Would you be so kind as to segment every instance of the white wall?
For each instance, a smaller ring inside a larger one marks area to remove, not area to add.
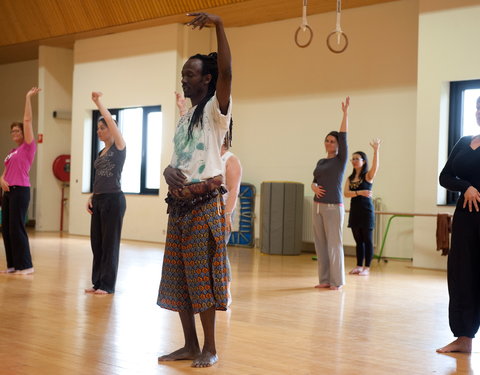
[[[43,143],[38,144],[37,159],[37,170],[36,229],[40,231],[60,231],[61,206],[62,200],[61,195],[62,183],[55,178],[52,171],[52,164],[57,156],[70,153],[71,127],[71,120],[53,118],[53,111],[57,110],[71,111],[72,103],[73,57],[73,51],[68,49],[40,46],[39,51],[39,85],[42,89],[39,99],[39,117],[38,132],[43,135]],[[68,230],[68,204],[64,210],[64,216],[63,226],[64,230]],[[68,197],[68,188],[65,188],[65,197]]]
[[[422,12],[419,17],[418,93],[417,98],[417,156],[415,160],[415,211],[420,212],[453,212],[453,208],[437,206],[437,198],[438,176],[446,160],[446,139],[448,111],[448,85],[450,81],[480,79],[479,67],[480,51],[474,44],[478,30],[478,22],[480,15],[480,6],[477,1],[475,5],[454,9],[428,10],[440,6],[431,0],[421,0]],[[419,267],[434,268],[446,268],[446,258],[439,256],[435,248],[435,220],[428,218],[415,218],[414,255],[414,265]],[[473,116],[475,108],[471,108]]]

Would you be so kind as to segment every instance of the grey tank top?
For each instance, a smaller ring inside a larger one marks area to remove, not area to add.
[[[93,188],[93,193],[97,194],[114,193],[121,192],[121,176],[126,156],[126,148],[119,151],[114,143],[102,157],[101,154],[103,150],[102,149],[94,163],[95,174]]]

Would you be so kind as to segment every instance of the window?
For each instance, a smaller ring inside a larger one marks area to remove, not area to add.
[[[160,169],[161,147],[162,121],[162,114],[160,106],[149,106],[145,107],[141,107],[118,109],[109,109],[112,116],[117,122],[125,140],[127,147],[127,152],[121,180],[121,185],[123,193],[138,194],[158,194],[160,185]],[[96,109],[92,114],[92,152],[90,188],[92,192],[94,175],[93,170],[93,164],[104,144],[98,140],[96,133],[97,123],[101,113]]]
[[[449,125],[448,146],[449,155],[460,138],[464,136],[478,134],[478,127],[475,114],[476,110],[476,102],[478,97],[480,97],[480,80],[471,80],[467,81],[458,81],[450,83]],[[451,205],[455,204],[459,196],[459,192],[453,192],[447,191],[447,196],[446,203]]]

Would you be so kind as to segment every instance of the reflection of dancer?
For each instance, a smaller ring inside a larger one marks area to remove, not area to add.
[[[461,193],[456,206],[452,224],[451,248],[448,257],[448,287],[450,300],[449,305],[449,322],[451,330],[457,339],[436,351],[441,353],[452,352],[472,352],[472,341],[480,325],[480,275],[479,271],[480,263],[480,239],[479,235],[480,227],[480,174],[478,168],[480,164],[480,135],[462,137],[454,147],[440,175],[440,184],[451,191],[456,191]],[[476,117],[478,125],[480,125],[480,96],[476,104]]]
[[[120,179],[126,156],[126,145],[122,135],[108,110],[100,100],[102,93],[98,92],[92,92],[92,99],[102,115],[97,124],[97,137],[106,144],[100,152],[94,163],[95,171],[93,194],[87,202],[87,210],[91,215],[91,244],[93,255],[92,280],[93,286],[84,291],[88,293],[103,294],[114,293],[118,268],[122,224],[126,206],[125,198],[121,188]]]
[[[356,248],[357,266],[348,273],[353,274],[357,274],[361,276],[369,276],[370,263],[373,257],[373,231],[375,223],[374,208],[373,203],[371,198],[372,194],[371,190],[373,183],[379,164],[379,153],[380,139],[375,139],[370,144],[374,151],[372,166],[369,170],[367,156],[364,152],[360,151],[353,153],[352,158],[353,171],[346,181],[344,191],[345,197],[351,198],[351,204],[348,225],[351,229],[356,243]],[[365,267],[362,265],[365,258]]]
[[[174,138],[175,146],[171,164],[163,172],[169,188],[168,198],[169,217],[158,303],[161,307],[179,312],[185,339],[184,347],[160,357],[159,361],[193,359],[192,367],[210,367],[218,361],[215,343],[215,310],[226,310],[228,301],[224,207],[221,197],[223,191],[222,164],[220,156],[221,146],[230,123],[231,115],[231,55],[222,20],[218,16],[201,13],[193,13],[194,19],[188,24],[196,28],[211,24],[215,26],[219,54],[202,55],[198,54],[189,58],[182,68],[182,85],[185,97],[190,98],[193,106],[179,121]],[[194,313],[199,313],[204,333],[204,345],[201,352],[195,326]]]
[[[344,215],[344,211],[341,186],[346,165],[348,153],[347,141],[349,96],[342,105],[343,116],[339,132],[333,131],[326,136],[324,143],[327,154],[327,157],[319,160],[313,173],[314,179],[311,187],[315,195],[314,200],[313,221],[314,239],[318,260],[319,283],[315,288],[329,288],[335,290],[339,289],[345,284],[344,267],[344,260],[342,240],[342,231]]]
[[[27,233],[25,227],[25,220],[30,199],[30,188],[29,171],[34,158],[36,147],[33,134],[32,117],[31,97],[37,95],[41,89],[34,87],[27,92],[23,123],[17,122],[12,123],[10,132],[12,139],[18,146],[9,153],[5,160],[5,168],[0,179],[0,183],[4,193],[2,204],[2,232],[6,255],[7,269],[0,273],[30,274],[34,272]]]

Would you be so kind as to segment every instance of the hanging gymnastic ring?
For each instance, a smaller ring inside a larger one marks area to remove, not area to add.
[[[344,32],[340,31],[332,31],[327,37],[326,43],[328,48],[331,52],[339,54],[340,53],[344,52],[348,46],[349,43],[347,35]],[[339,33],[340,33],[340,35],[344,37],[345,41],[345,45],[342,49],[338,50],[333,49],[330,43],[330,38]]]
[[[295,37],[295,42],[298,47],[303,48],[309,46],[313,38],[313,31],[309,25],[305,25],[305,26],[298,26],[300,27],[296,30]],[[304,27],[309,31],[309,37],[308,41],[304,44],[300,44],[298,41],[298,35],[300,31]]]

